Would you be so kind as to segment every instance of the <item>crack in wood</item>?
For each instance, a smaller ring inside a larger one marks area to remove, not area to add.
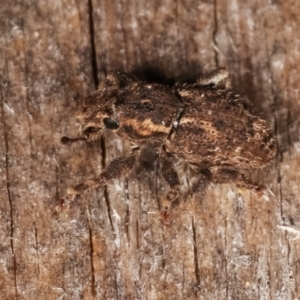
[[[93,9],[93,5],[92,0],[88,0],[88,5],[89,25],[90,36],[91,50],[91,64],[95,88],[97,88],[99,84],[98,71],[97,56],[96,52],[95,37],[94,20],[93,15],[94,10]]]
[[[94,13],[92,0],[88,0],[88,4],[89,24],[90,37],[91,55],[91,65],[95,90],[99,86],[98,69],[97,56],[95,40],[95,35],[94,22],[93,13]],[[112,231],[114,231],[111,213],[111,207],[108,190],[107,186],[104,186],[103,189],[105,201],[107,208],[108,215],[111,228]],[[102,159],[101,163],[102,165],[102,169],[105,169],[106,163],[106,148],[105,139],[103,135],[102,134],[100,141],[100,147],[102,151]]]
[[[91,273],[91,286],[92,294],[95,299],[97,298],[96,286],[95,281],[95,275],[94,258],[94,250],[93,239],[92,230],[90,222],[91,222],[89,217],[88,222],[89,237],[90,249],[90,255]]]
[[[34,224],[34,228],[35,242],[36,246],[37,260],[38,278],[39,277],[40,279],[40,264],[39,249],[38,231],[38,230],[35,223]]]
[[[197,244],[196,233],[194,221],[194,218],[192,218],[192,224],[193,242],[194,260],[195,276],[198,289],[200,286],[200,273],[199,269],[198,254]]]
[[[224,248],[224,254],[225,268],[226,284],[226,299],[230,298],[229,297],[229,290],[228,281],[229,283],[228,278],[228,267],[227,250],[227,219],[225,219],[224,229],[225,227],[224,244],[225,244],[224,246],[225,250]]]
[[[128,40],[126,32],[124,25],[124,12],[123,5],[122,1],[119,1],[119,2],[121,9],[120,25],[123,36],[124,43],[125,47],[125,55],[126,59],[125,61],[126,67],[126,71],[128,71],[128,68],[129,58],[127,46],[128,44]],[[126,1],[125,2],[126,4]]]
[[[130,244],[129,224],[130,220],[130,216],[129,203],[130,199],[128,189],[128,179],[126,176],[125,181],[125,189],[126,203],[126,207],[125,224],[125,230],[127,238],[128,244]]]
[[[104,187],[103,185],[103,191],[108,215],[111,228],[112,232],[114,232],[114,228],[112,218],[111,205],[108,190],[108,188],[106,184]],[[100,141],[101,148],[102,152],[102,169],[104,170],[105,168],[106,154],[105,139],[103,135],[102,134]]]
[[[214,13],[214,22],[213,37],[214,51],[214,55],[216,67],[219,67],[219,63],[218,48],[217,36],[218,28],[218,24],[217,7],[217,0],[214,0],[213,4],[214,6],[213,11],[214,9],[213,15]]]
[[[16,300],[18,298],[17,279],[17,266],[15,254],[14,243],[14,220],[13,205],[13,201],[11,196],[10,185],[9,163],[9,150],[8,139],[7,126],[5,122],[4,111],[4,107],[3,92],[1,88],[0,90],[1,106],[1,116],[3,128],[5,152],[4,156],[5,166],[6,186],[6,190],[8,198],[10,210],[10,246],[12,254],[13,265],[14,269],[14,278],[15,296]],[[1,77],[1,81],[2,83],[2,79]]]

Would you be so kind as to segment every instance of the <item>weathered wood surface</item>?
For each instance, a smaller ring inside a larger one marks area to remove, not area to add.
[[[300,143],[296,141],[299,135],[300,101],[300,38],[300,2],[291,0],[281,1],[187,1],[126,1],[36,0],[8,1],[1,2],[0,19],[0,109],[0,175],[0,299],[300,299]],[[244,96],[268,121],[277,136],[279,153],[273,165],[259,174],[257,179],[269,187],[263,196],[240,190],[233,184],[210,185],[205,196],[191,191],[192,177],[185,166],[179,166],[183,186],[181,203],[172,212],[170,226],[165,226],[159,219],[159,199],[165,185],[157,171],[154,152],[145,153],[139,167],[126,179],[119,180],[103,189],[88,193],[55,216],[56,199],[64,195],[67,187],[99,172],[107,162],[129,150],[128,145],[109,134],[105,135],[104,143],[88,144],[81,143],[67,147],[60,144],[60,137],[64,135],[75,136],[80,132],[73,116],[83,97],[95,89],[95,85],[110,69],[121,69],[147,79],[195,79],[197,75],[211,70],[218,66],[224,66],[230,71],[236,92]]]

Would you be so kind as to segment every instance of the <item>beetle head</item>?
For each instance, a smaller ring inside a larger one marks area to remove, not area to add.
[[[111,130],[115,130],[119,127],[117,111],[115,105],[116,97],[112,95],[104,95],[98,92],[95,93],[95,94],[88,97],[85,101],[82,110],[76,113],[76,118],[81,124],[82,128],[82,132],[83,138],[88,141],[92,141],[96,140],[100,138],[104,129],[106,128]],[[92,100],[98,99],[95,104],[91,105],[88,103],[91,97],[93,98]]]
[[[82,137],[73,139],[66,137],[61,138],[63,143],[68,143],[72,141],[82,140],[93,141],[99,139],[103,133],[103,129],[117,130],[119,128],[119,124],[116,101],[120,91],[133,83],[133,80],[128,75],[118,71],[113,71],[108,73],[107,77],[100,84],[96,92],[84,99],[82,109],[76,113],[76,117],[81,125]]]

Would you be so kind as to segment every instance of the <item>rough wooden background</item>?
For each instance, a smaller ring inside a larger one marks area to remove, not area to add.
[[[300,145],[298,141],[300,112],[300,2],[292,0],[277,1],[195,0],[168,1],[124,0],[115,1],[103,0],[3,0],[0,9],[0,274],[0,299],[300,299]],[[81,143],[67,147],[60,144],[60,137],[64,135],[75,136],[80,132],[73,116],[84,96],[92,92],[108,70],[119,69],[136,74],[143,79],[170,80],[195,79],[197,75],[210,71],[218,66],[224,66],[229,70],[237,93],[242,94],[269,123],[277,136],[279,153],[273,165],[258,174],[258,180],[268,187],[262,197],[248,191],[241,191],[234,184],[210,185],[205,196],[191,192],[192,177],[185,166],[178,166],[182,183],[182,201],[172,212],[170,226],[164,226],[159,217],[159,199],[165,185],[157,171],[154,152],[150,149],[144,155],[137,169],[126,179],[119,180],[103,189],[87,193],[67,209],[55,215],[56,199],[64,195],[68,187],[100,172],[105,165],[114,158],[128,152],[128,144],[107,133],[102,143],[90,144]]]

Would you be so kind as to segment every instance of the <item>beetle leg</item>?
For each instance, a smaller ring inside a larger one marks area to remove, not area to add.
[[[180,186],[179,178],[177,172],[174,167],[173,164],[166,154],[162,154],[160,159],[161,161],[160,165],[163,177],[169,185],[170,186],[170,190],[162,197],[162,210],[163,212],[167,212],[174,201],[178,199],[179,192]]]
[[[219,68],[199,78],[197,82],[202,86],[208,86],[212,85],[217,87],[221,86],[225,86],[226,89],[230,89],[231,87],[231,80],[230,80],[228,71],[224,68]]]
[[[228,168],[222,167],[224,168],[212,168],[211,170],[212,178],[211,178],[213,182],[222,184],[223,183],[227,183],[232,182],[236,183],[238,187],[243,188],[245,188],[253,191],[257,191],[261,189],[262,188],[257,185],[253,184],[249,178],[244,174],[240,172],[235,169],[227,167]]]
[[[117,158],[111,162],[103,172],[96,178],[87,180],[86,182],[78,185],[72,188],[68,188],[67,194],[76,196],[80,194],[86,190],[91,189],[97,188],[97,187],[106,185],[112,182],[117,179],[127,176],[131,172],[135,165],[136,161],[137,154],[134,150],[131,155]]]

